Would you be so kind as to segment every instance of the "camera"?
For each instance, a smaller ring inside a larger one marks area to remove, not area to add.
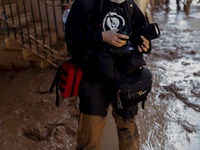
[[[151,40],[158,38],[160,35],[160,30],[157,24],[158,23],[153,23],[149,24],[145,26],[144,26],[141,28],[137,29],[136,34],[136,40],[138,45],[142,45],[143,43],[143,41],[140,36],[143,35],[146,39],[150,41]]]
[[[127,39],[127,44],[121,47],[118,47],[110,46],[110,49],[109,49],[112,54],[116,54],[125,55],[130,54],[130,51],[134,50],[134,49],[130,41],[128,40]],[[132,30],[130,26],[126,25],[125,26],[121,26],[119,29],[118,33],[126,35],[130,37],[131,37],[132,33]],[[123,38],[122,40],[124,40]]]
[[[113,54],[118,54],[123,55],[130,54],[130,52],[134,50],[134,47],[137,49],[138,44],[139,45],[143,45],[143,41],[140,36],[142,35],[148,40],[152,40],[158,38],[160,35],[160,30],[157,24],[158,23],[152,23],[147,25],[140,28],[136,28],[134,24],[133,25],[132,27],[127,25],[123,26],[120,27],[118,33],[126,35],[130,37],[130,38],[133,37],[135,45],[135,46],[133,46],[129,39],[127,40],[127,44],[125,46],[119,47],[110,46],[110,52]]]
[[[126,25],[125,26],[121,26],[119,29],[118,33],[126,35],[130,37],[132,34],[132,30],[130,26]]]

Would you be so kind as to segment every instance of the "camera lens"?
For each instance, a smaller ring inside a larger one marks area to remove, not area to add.
[[[127,35],[129,33],[127,28],[123,28],[121,32],[123,32],[121,33]]]
[[[132,34],[132,30],[130,26],[124,25],[126,26],[121,26],[119,29],[119,33],[122,34],[129,36],[133,35]]]
[[[155,24],[155,30],[157,35],[160,36],[160,32],[157,24]]]

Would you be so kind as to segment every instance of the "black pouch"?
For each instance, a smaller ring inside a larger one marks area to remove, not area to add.
[[[140,102],[142,102],[142,107],[144,110],[144,104],[146,100],[148,94],[150,93],[152,85],[152,75],[149,69],[145,68],[146,67],[142,67],[138,69],[135,72],[129,76],[125,76],[120,79],[117,83],[118,91],[117,97],[118,101],[117,100],[118,109],[120,109],[123,107],[128,107],[136,104]]]

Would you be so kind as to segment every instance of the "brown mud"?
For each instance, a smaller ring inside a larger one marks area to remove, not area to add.
[[[57,70],[48,68],[49,69],[30,69],[17,71],[1,72],[0,77],[0,96],[1,94],[0,101],[0,149],[3,150],[46,150],[69,149],[75,145],[75,143],[71,142],[76,135],[78,127],[77,116],[79,115],[78,104],[78,98],[71,98],[65,99],[61,98],[61,105],[58,107],[55,106],[55,99],[56,97],[55,92],[52,94],[47,91],[52,81],[56,71]]]
[[[154,18],[161,30],[161,38],[153,40],[153,50],[151,54],[145,57],[147,61],[149,69],[152,71],[154,81],[152,90],[150,95],[149,95],[145,110],[140,110],[137,119],[140,132],[140,149],[145,150],[155,150],[160,149],[169,150],[197,150],[200,146],[200,120],[197,118],[200,118],[200,73],[200,30],[200,3],[194,0],[191,5],[190,14],[187,16],[181,7],[181,11],[176,11],[176,1],[170,1],[169,8],[169,13],[160,8],[155,9],[154,14]]]
[[[137,124],[139,129],[140,143],[140,149],[145,150],[156,150],[160,149],[167,150],[198,150],[200,146],[200,76],[200,10],[200,4],[195,1],[191,6],[190,14],[187,17],[183,11],[177,12],[176,8],[175,1],[171,1],[169,7],[170,9],[168,13],[163,8],[156,8],[154,12],[154,18],[161,30],[161,38],[153,40],[153,49],[151,54],[145,56],[149,68],[152,72],[154,81],[152,90],[145,105],[145,110],[140,109],[137,118]],[[79,113],[78,106],[79,101],[78,98],[65,98],[60,97],[61,102],[59,107],[55,107],[56,92],[48,93],[48,89],[57,70],[53,68],[40,69],[30,68],[26,70],[0,71],[0,150],[75,150],[78,125],[78,117]],[[100,145],[100,150],[118,150],[117,132],[113,117],[111,115],[111,108],[109,111]]]

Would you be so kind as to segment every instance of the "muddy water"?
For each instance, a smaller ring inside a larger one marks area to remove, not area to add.
[[[145,150],[199,150],[200,148],[200,73],[200,3],[198,4],[195,0],[191,6],[190,15],[187,17],[183,11],[176,12],[175,0],[170,2],[170,10],[167,14],[164,10],[156,9],[154,14],[155,22],[157,22],[161,30],[162,35],[160,38],[153,41],[153,52],[148,56],[146,58],[149,67],[153,74],[154,83],[152,91],[146,104],[145,111],[141,109],[138,115],[137,121],[140,133],[140,149]]]

